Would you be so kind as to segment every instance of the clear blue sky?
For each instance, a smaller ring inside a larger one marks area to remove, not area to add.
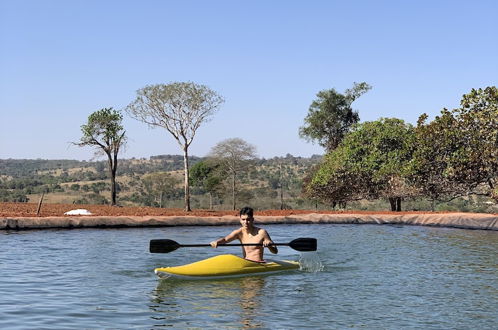
[[[304,156],[323,153],[323,149],[299,138],[298,131],[318,90],[334,88],[342,92],[356,82],[366,81],[374,88],[354,103],[362,121],[376,120],[381,117],[396,117],[415,124],[419,115],[425,112],[433,119],[443,107],[457,108],[462,95],[474,88],[498,85],[498,1],[289,1],[235,1],[201,0],[195,1],[17,0],[0,0],[0,158],[91,159],[94,150],[69,145],[81,137],[80,127],[92,112],[105,107],[123,108],[133,100],[137,90],[149,84],[190,81],[206,85],[223,95],[226,102],[212,120],[200,128],[190,150],[191,155],[204,156],[217,143],[227,138],[239,137],[256,146],[259,156],[267,158],[289,154]],[[178,144],[163,128],[152,129],[126,116],[124,123],[130,141],[121,158],[142,157],[163,154],[182,154]]]

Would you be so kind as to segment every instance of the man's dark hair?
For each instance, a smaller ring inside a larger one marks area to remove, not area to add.
[[[253,209],[250,207],[243,207],[240,211],[239,216],[246,215],[247,215],[251,218],[253,218]]]

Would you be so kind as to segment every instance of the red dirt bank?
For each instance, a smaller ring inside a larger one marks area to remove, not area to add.
[[[76,209],[85,209],[91,212],[93,216],[195,216],[199,217],[220,216],[230,215],[233,216],[238,216],[238,211],[217,211],[197,209],[190,212],[186,212],[181,209],[170,209],[147,207],[116,207],[105,205],[86,205],[64,204],[43,204],[39,216],[42,217],[55,217],[59,216],[64,217],[65,212]],[[261,211],[255,210],[255,216],[284,216],[315,213],[324,214],[341,214],[345,213],[364,214],[395,214],[400,215],[405,214],[430,213],[432,212],[418,212],[412,211],[408,212],[368,211],[334,211],[312,210],[263,210]],[[0,203],[0,217],[32,217],[36,216],[38,205],[37,203]]]

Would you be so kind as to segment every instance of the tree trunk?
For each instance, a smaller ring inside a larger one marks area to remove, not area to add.
[[[391,211],[398,212],[402,211],[401,210],[401,201],[402,201],[401,197],[390,197],[389,200],[391,208]]]
[[[279,167],[279,176],[280,194],[280,209],[282,210],[284,209],[283,196],[283,191],[282,174],[282,165],[280,162]]]
[[[281,184],[280,191],[280,209],[283,210],[284,208],[283,193],[283,188]]]
[[[189,178],[189,170],[188,151],[188,147],[184,145],[183,151],[184,149],[184,183],[185,203],[185,209],[186,213],[191,211],[190,203],[190,199]]]
[[[116,180],[117,158],[117,154],[114,154],[112,157],[110,153],[107,153],[108,159],[109,169],[111,184],[111,206],[115,206],[117,204],[116,201],[117,197]],[[114,161],[113,159],[114,156]]]
[[[232,202],[233,210],[236,210],[236,205],[235,190],[235,186],[236,174],[237,173],[233,172],[232,177]]]
[[[210,204],[209,209],[212,210],[213,208],[213,197],[211,192],[209,192]]]
[[[401,203],[402,199],[399,197],[397,197],[396,200],[396,210],[397,212],[401,212]]]

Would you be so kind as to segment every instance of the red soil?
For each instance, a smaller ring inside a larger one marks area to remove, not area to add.
[[[41,208],[39,216],[43,217],[64,216],[65,212],[76,209],[85,209],[91,212],[95,216],[196,216],[201,217],[230,215],[234,216],[238,216],[238,211],[216,211],[212,210],[196,209],[190,212],[186,212],[181,209],[170,209],[147,207],[116,207],[105,205],[86,205],[64,204],[43,204]],[[316,210],[255,210],[255,216],[284,216],[300,214],[320,213],[324,214],[343,213],[368,214],[399,214],[430,213],[432,212],[417,212],[413,211],[405,212],[373,211],[338,211]],[[38,203],[0,203],[0,217],[32,217],[37,216]]]

